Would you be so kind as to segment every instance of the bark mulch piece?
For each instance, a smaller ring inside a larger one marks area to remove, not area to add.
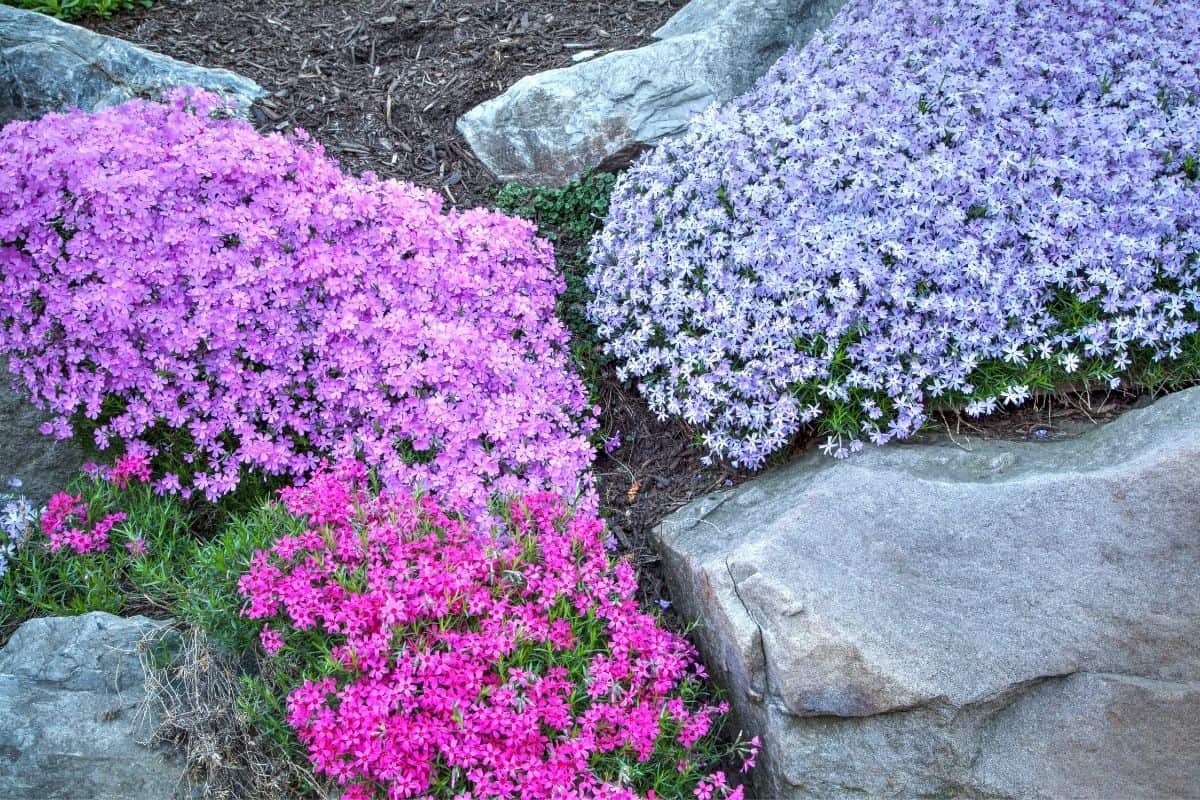
[[[255,106],[255,121],[263,130],[305,129],[351,172],[373,171],[383,177],[401,179],[442,192],[451,205],[466,208],[485,204],[494,179],[474,157],[454,127],[457,118],[478,103],[499,95],[524,75],[572,64],[572,55],[584,50],[606,52],[649,44],[651,33],[685,4],[685,0],[381,0],[262,0],[249,4],[226,0],[158,0],[152,7],[85,22],[90,28],[194,64],[231,69],[258,82],[271,96]]]

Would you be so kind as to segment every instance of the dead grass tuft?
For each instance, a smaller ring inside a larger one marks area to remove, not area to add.
[[[297,763],[279,744],[256,730],[238,703],[240,676],[254,673],[263,666],[254,659],[249,663],[219,649],[202,629],[179,624],[152,632],[138,650],[146,676],[146,698],[137,713],[144,730],[150,731],[146,746],[172,746],[186,756],[188,787],[180,787],[182,796],[207,800],[276,800],[287,797],[332,798],[329,788],[317,782],[307,764]]]

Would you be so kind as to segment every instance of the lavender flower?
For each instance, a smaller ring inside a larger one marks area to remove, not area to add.
[[[0,577],[8,571],[8,564],[17,551],[28,539],[40,516],[40,512],[29,499],[21,495],[9,493],[0,493]],[[23,484],[15,478],[9,482],[9,487],[18,488]]]
[[[806,424],[815,424],[834,456],[914,434],[933,404],[963,406],[976,416],[1022,400],[1057,374],[1116,382],[1133,364],[1178,359],[1196,340],[1200,311],[1200,64],[1200,15],[1183,0],[1063,0],[851,0],[825,33],[781,59],[748,95],[698,116],[687,135],[648,154],[618,182],[605,228],[593,242],[590,315],[624,379],[635,379],[653,411],[696,425],[712,454],[757,468]]]

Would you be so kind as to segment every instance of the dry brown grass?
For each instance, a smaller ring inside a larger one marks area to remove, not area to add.
[[[186,785],[179,788],[182,796],[207,800],[278,800],[282,798],[308,797],[322,799],[334,797],[327,787],[316,782],[307,763],[298,763],[277,743],[256,730],[249,717],[238,705],[240,677],[263,666],[251,658],[251,663],[218,649],[202,629],[181,624],[153,632],[139,650],[146,677],[146,698],[138,713],[150,734],[147,746],[170,745],[185,754],[187,766]],[[161,656],[164,636],[179,637],[172,645],[173,656],[165,666]]]

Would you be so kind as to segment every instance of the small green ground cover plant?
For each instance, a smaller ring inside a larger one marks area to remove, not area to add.
[[[825,435],[824,451],[839,456],[916,433],[935,409],[960,409],[976,417],[1068,384],[1161,388],[1200,379],[1200,63],[1195,56],[1200,17],[1186,0],[1030,2],[1015,0],[850,0],[825,32],[781,59],[747,95],[698,117],[685,135],[650,152],[619,180],[604,230],[592,241],[591,316],[623,379],[636,381],[652,410],[696,425],[712,455],[757,468],[805,428]]]
[[[115,13],[139,7],[151,7],[153,0],[2,0],[3,4],[26,10],[47,14],[68,21],[74,20],[90,16],[108,17]]]
[[[611,562],[604,545],[604,525],[594,514],[569,505],[552,492],[495,501],[492,529],[428,496],[382,492],[359,462],[328,469],[246,513],[231,515],[207,541],[190,536],[179,498],[154,492],[146,458],[129,455],[109,468],[92,468],[50,503],[3,577],[1,619],[6,634],[31,614],[151,611],[174,616],[202,628],[221,646],[236,654],[260,645],[263,668],[243,676],[242,710],[275,739],[278,752],[311,759],[313,769],[353,800],[414,797],[578,798],[739,798],[743,792],[713,766],[732,757],[751,767],[758,742],[726,743],[718,736],[727,706],[711,699],[693,647],[636,606],[634,572],[628,561]]]
[[[589,257],[588,242],[601,227],[608,213],[610,197],[616,182],[616,176],[608,173],[591,173],[558,188],[534,187],[511,183],[501,188],[494,197],[495,206],[505,213],[525,218],[536,224],[540,236],[555,244],[557,262],[565,282],[565,288],[559,299],[558,314],[570,332],[571,350],[576,367],[595,398],[601,372],[611,363],[596,335],[596,327],[586,314],[591,294],[586,284]]]

